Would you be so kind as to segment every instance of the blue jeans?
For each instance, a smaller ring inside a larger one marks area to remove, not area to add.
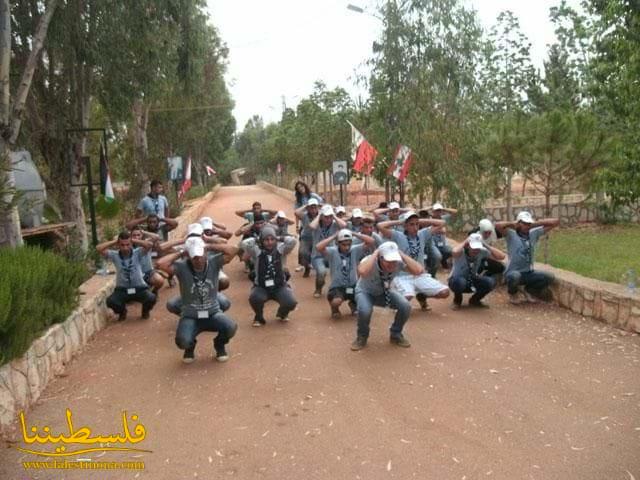
[[[182,317],[179,322],[177,327],[175,340],[177,347],[183,350],[195,347],[197,335],[204,331],[218,332],[218,334],[214,339],[213,344],[216,351],[225,346],[235,334],[237,329],[237,324],[222,312],[219,312],[211,315],[206,319],[200,319],[189,317]]]
[[[385,296],[381,295],[374,296],[362,291],[356,293],[355,299],[357,304],[358,317],[357,336],[360,337],[368,338],[370,331],[370,324],[374,306],[386,307]],[[411,311],[411,303],[396,291],[389,291],[390,301],[390,308],[396,310],[396,314],[393,322],[390,328],[390,333],[392,337],[400,335],[406,322],[408,321]]]
[[[505,278],[507,285],[508,293],[513,294],[517,293],[519,285],[524,285],[526,290],[533,293],[537,293],[550,285],[554,281],[554,276],[550,273],[532,270],[528,272],[511,271],[506,274]]]
[[[171,298],[167,301],[166,306],[167,310],[172,313],[176,315],[180,316],[182,312],[182,299],[179,295]],[[227,311],[231,305],[231,300],[224,294],[218,291],[217,298],[221,311],[223,312]]]
[[[317,290],[321,290],[325,283],[327,274],[329,269],[328,262],[323,256],[317,256],[312,259],[312,264],[314,269],[316,273],[316,277],[315,286]]]
[[[286,286],[275,288],[263,288],[259,286],[254,286],[251,291],[249,302],[255,314],[255,320],[264,321],[263,311],[265,303],[269,300],[275,300],[279,305],[277,316],[282,318],[286,318],[290,312],[296,308],[297,302],[290,287]]]
[[[496,281],[493,277],[485,276],[478,276],[472,279],[470,284],[466,276],[462,276],[450,277],[448,283],[449,287],[454,294],[454,303],[460,304],[463,298],[462,293],[472,293],[471,285],[475,288],[475,292],[470,301],[475,302],[479,301],[494,289],[496,285]]]
[[[312,239],[305,239],[301,237],[299,243],[298,256],[299,264],[307,268],[311,263]]]

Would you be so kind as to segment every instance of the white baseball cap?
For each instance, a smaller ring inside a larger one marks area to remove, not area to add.
[[[378,248],[380,254],[384,260],[392,262],[397,262],[402,261],[397,244],[394,242],[389,241],[381,244]]]
[[[494,231],[494,227],[492,222],[488,219],[481,219],[479,223],[479,228],[480,232],[490,232]]]
[[[320,213],[321,215],[326,216],[333,216],[334,214],[333,206],[326,204],[321,208]]]
[[[202,217],[200,220],[200,225],[202,226],[203,230],[209,230],[213,229],[213,221],[211,217]]]
[[[442,210],[444,208],[442,204],[437,202],[435,203],[434,203],[431,209],[432,210]]]
[[[337,214],[338,213],[346,213],[346,208],[344,206],[340,205],[341,206],[337,206],[335,210]]]
[[[307,203],[306,206],[314,206],[312,205],[318,206],[319,204],[318,200],[315,198],[310,198]]]
[[[201,236],[203,233],[203,226],[199,223],[195,223],[188,225],[187,232],[187,236]]]
[[[411,218],[412,217],[419,217],[417,213],[414,211],[409,211],[404,213],[398,218],[402,221],[405,222]]]
[[[286,215],[284,211],[281,210],[276,213],[276,218],[286,218]]]
[[[204,241],[200,238],[196,237],[191,237],[185,242],[185,246],[187,251],[190,258],[198,257],[199,256],[203,256],[205,251],[205,245]]]
[[[518,213],[516,220],[518,222],[533,224],[534,222],[533,218],[530,212],[524,211],[522,211]]]
[[[394,201],[395,202],[390,202],[388,205],[388,209],[392,209],[391,210],[395,209],[399,209],[400,207],[399,203]]]
[[[485,248],[483,242],[482,235],[479,233],[473,233],[469,235],[468,239],[469,243],[469,247],[472,249],[478,249],[485,250]]]
[[[352,218],[363,218],[363,214],[362,210],[358,208],[354,208],[352,211]]]
[[[340,242],[348,240],[350,241],[353,240],[353,236],[351,231],[347,229],[342,229],[338,232],[337,241]]]

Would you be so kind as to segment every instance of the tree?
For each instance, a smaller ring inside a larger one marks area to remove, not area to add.
[[[20,131],[25,105],[50,22],[57,5],[58,0],[50,0],[44,11],[41,15],[34,35],[30,42],[30,50],[13,103],[11,108],[10,64],[12,53],[11,10],[9,0],[0,0],[0,83],[2,87],[0,94],[0,167],[0,188],[2,195],[0,214],[0,246],[16,246],[22,243],[20,231],[20,225],[16,208],[13,202],[13,191],[14,183],[12,167],[9,152],[15,144]]]

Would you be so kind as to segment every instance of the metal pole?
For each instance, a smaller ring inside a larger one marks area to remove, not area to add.
[[[94,198],[93,187],[90,158],[89,156],[84,156],[83,159],[85,163],[85,167],[87,174],[88,192],[88,196],[90,215],[91,224],[92,240],[94,248],[98,244],[96,219]]]

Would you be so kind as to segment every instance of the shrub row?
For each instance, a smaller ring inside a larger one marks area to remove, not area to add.
[[[86,277],[86,269],[83,263],[70,261],[51,252],[32,247],[24,247],[16,249],[0,249],[0,365],[20,356],[27,350],[34,339],[52,324],[64,321],[76,306],[78,301],[78,287]]]

